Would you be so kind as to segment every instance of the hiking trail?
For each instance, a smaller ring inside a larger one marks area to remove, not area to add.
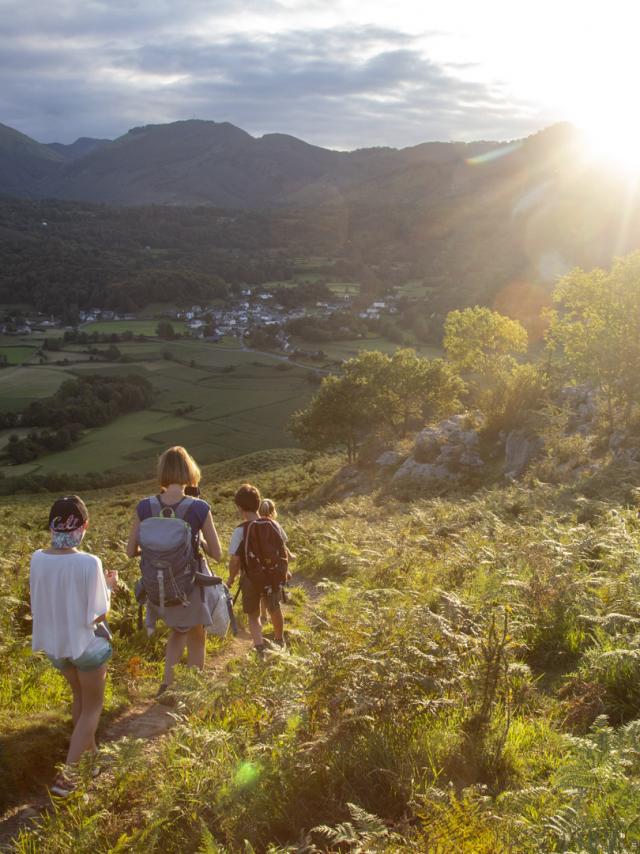
[[[173,713],[173,706],[160,702],[156,699],[149,699],[134,704],[126,708],[120,716],[98,731],[98,740],[100,744],[113,743],[125,738],[144,739],[149,742],[148,749],[156,746],[158,742],[171,728],[176,722]],[[0,816],[0,852],[8,852],[12,850],[12,842],[21,830],[27,827],[30,822],[37,819],[53,805],[44,782],[40,790],[27,802],[10,808]],[[253,644],[250,634],[244,629],[240,628],[237,635],[215,656],[209,658],[205,665],[205,673],[211,677],[224,676],[217,684],[224,684],[229,676],[225,672],[230,663],[239,659],[251,651]],[[105,774],[110,772],[105,768]]]

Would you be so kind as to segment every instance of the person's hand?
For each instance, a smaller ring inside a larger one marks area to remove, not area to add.
[[[286,577],[286,581],[290,581],[292,578],[292,573],[289,571],[287,571]]]
[[[110,570],[105,572],[105,577],[106,583],[108,588],[112,591],[117,587],[119,575],[117,570]]]
[[[235,580],[235,578],[233,578],[230,576],[229,576],[226,582],[226,586],[229,588],[231,588]]]

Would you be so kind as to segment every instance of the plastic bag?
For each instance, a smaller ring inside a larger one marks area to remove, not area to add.
[[[226,635],[230,625],[230,617],[227,602],[227,589],[225,585],[221,583],[211,587],[206,588],[208,602],[212,620],[212,623],[206,627],[208,632],[222,638]]]

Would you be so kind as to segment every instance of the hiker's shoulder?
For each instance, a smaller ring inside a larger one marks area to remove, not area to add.
[[[143,498],[137,503],[135,511],[140,521],[144,521],[144,519],[148,518],[152,515],[151,502],[153,496],[149,496],[144,498]]]
[[[211,508],[210,504],[202,498],[193,498],[192,501],[191,507],[194,512],[203,513],[208,513]]]

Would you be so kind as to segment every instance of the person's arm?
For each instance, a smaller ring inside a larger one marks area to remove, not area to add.
[[[231,588],[236,578],[240,572],[241,568],[241,561],[239,555],[231,555],[229,561],[229,576],[226,583],[227,587]]]
[[[203,547],[205,552],[217,562],[219,562],[222,556],[222,550],[217,532],[215,528],[211,512],[209,511],[203,526],[201,530],[203,538]]]
[[[111,595],[117,586],[119,577],[117,570],[105,570],[104,575],[107,591],[107,608],[104,614],[97,616],[95,622],[99,623],[106,619],[107,614],[110,609]]]
[[[139,534],[140,520],[137,511],[135,511],[134,516],[126,549],[126,553],[129,558],[133,558],[140,554],[139,539]]]

